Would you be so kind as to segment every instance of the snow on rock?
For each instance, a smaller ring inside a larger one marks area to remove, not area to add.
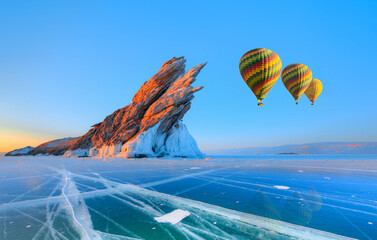
[[[171,212],[160,217],[154,217],[155,220],[160,223],[169,223],[173,224],[173,225],[178,223],[191,214],[190,213],[190,212],[184,210],[178,209]]]
[[[281,190],[287,190],[291,188],[287,186],[286,186],[276,185],[273,187]]]
[[[105,145],[98,149],[94,148],[90,149],[90,151],[89,156],[93,157],[97,156],[98,157],[115,157],[121,150],[121,144],[116,144],[118,145]]]
[[[72,151],[70,150],[66,151],[63,156],[66,157],[88,157],[89,155],[90,150],[88,149],[82,149],[78,148],[80,149],[76,149]]]
[[[34,148],[35,147],[28,146],[28,147],[17,149],[12,151],[5,154],[5,156],[17,156],[28,155]]]
[[[170,130],[168,133],[160,132],[158,131],[160,124],[158,124],[151,128],[146,131],[133,140],[123,145],[121,151],[117,156],[122,157],[160,157],[165,156],[176,157],[203,158],[204,154],[200,151],[195,140],[189,133],[185,125],[179,120]]]
[[[191,136],[186,127],[182,122],[178,122],[170,131],[165,143],[166,147],[167,154],[171,156],[177,157],[198,158],[204,158],[205,156],[199,149],[195,139]]]
[[[138,135],[138,137],[126,143],[122,147],[122,153],[118,156],[131,157],[149,157],[158,156],[162,155],[163,148],[166,136],[166,133],[159,133],[158,131],[159,123],[157,125]]]

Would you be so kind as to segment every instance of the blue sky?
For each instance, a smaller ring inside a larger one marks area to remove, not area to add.
[[[206,150],[252,146],[267,146],[324,141],[377,141],[377,100],[376,96],[377,30],[377,1],[200,1],[149,1],[144,3],[136,1],[0,1],[0,151],[7,151],[14,147],[20,147],[28,141],[34,144],[56,138],[82,135],[95,123],[99,122],[115,110],[128,104],[139,87],[157,71],[163,63],[172,57],[186,56],[188,68],[204,62],[209,62],[198,77],[197,86],[201,85],[205,88],[196,94],[191,110],[184,116],[184,121],[202,150]],[[283,85],[280,78],[264,100],[265,107],[257,107],[257,100],[240,76],[238,68],[239,59],[247,50],[262,47],[275,51],[280,57],[284,66],[297,62],[307,64],[311,69],[314,77],[320,79],[324,85],[324,90],[314,106],[303,95],[298,106]]]

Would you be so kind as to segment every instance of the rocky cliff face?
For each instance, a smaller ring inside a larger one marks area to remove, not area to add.
[[[159,157],[169,155],[175,157],[203,157],[195,141],[188,132],[186,127],[182,124],[181,120],[186,112],[191,108],[191,101],[194,97],[194,93],[202,89],[202,87],[193,88],[191,84],[195,81],[197,76],[205,64],[198,65],[185,73],[185,59],[182,57],[179,58],[173,58],[162,65],[162,67],[152,78],[145,82],[133,98],[132,103],[125,107],[117,110],[113,113],[105,118],[102,122],[96,124],[83,136],[79,138],[66,141],[50,150],[46,148],[47,143],[43,146],[39,146],[30,152],[31,155],[43,154],[73,156],[85,157],[86,156],[107,156],[130,157]]]

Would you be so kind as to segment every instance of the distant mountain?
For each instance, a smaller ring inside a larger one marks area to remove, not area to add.
[[[19,148],[21,149],[16,149],[12,151],[5,154],[5,156],[19,156],[26,155],[31,151],[35,148],[34,147],[28,146],[29,147]]]
[[[47,142],[40,145],[33,149],[25,155],[58,155],[56,156],[62,155],[66,152],[71,145],[77,142],[78,138],[62,138],[64,139],[59,139]]]
[[[319,143],[313,143],[297,145],[287,145],[275,147],[255,147],[234,149],[222,150],[210,151],[206,154],[217,155],[247,155],[270,154],[330,154],[377,154],[377,142],[321,142]]]

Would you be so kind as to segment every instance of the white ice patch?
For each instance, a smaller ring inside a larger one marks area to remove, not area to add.
[[[190,215],[190,212],[184,210],[178,209],[171,212],[160,217],[154,217],[155,220],[160,223],[170,223],[174,225],[175,224],[179,222],[185,218]]]
[[[153,219],[160,223],[167,223],[176,224],[183,220],[184,218],[189,216],[190,214],[190,212],[181,209],[177,209],[172,212],[164,215],[160,217],[156,217]]]
[[[276,185],[273,187],[281,190],[287,190],[291,188],[287,186],[286,186]]]

